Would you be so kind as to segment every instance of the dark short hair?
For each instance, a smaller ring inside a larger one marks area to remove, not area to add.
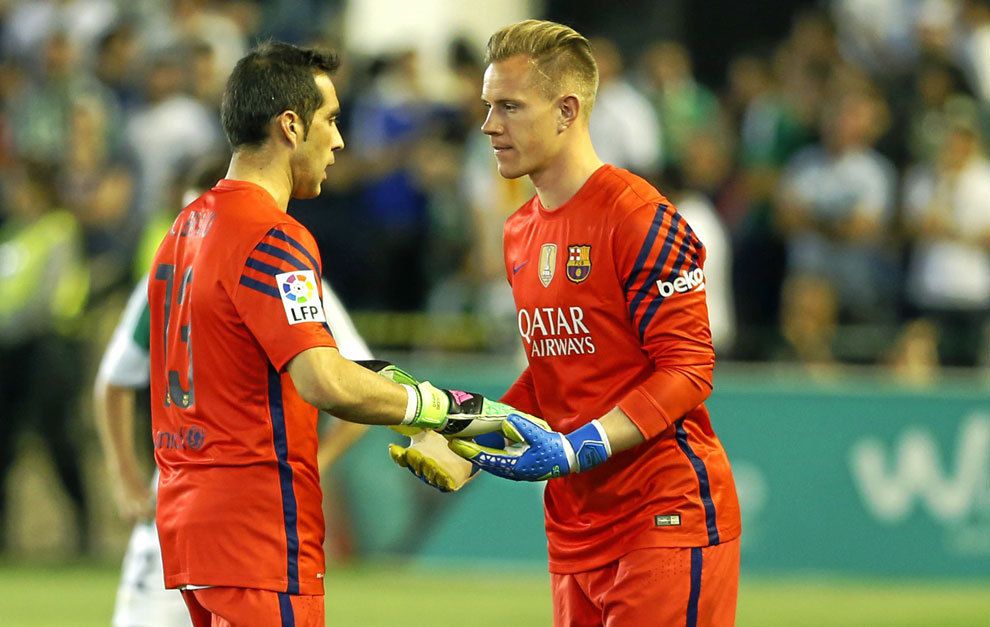
[[[299,115],[304,125],[304,138],[315,112],[324,102],[315,82],[315,75],[319,73],[332,74],[340,65],[338,56],[333,52],[297,47],[283,42],[269,41],[259,45],[236,64],[226,84],[221,103],[221,120],[227,138],[233,150],[263,143],[268,134],[268,125],[281,111],[292,110]]]

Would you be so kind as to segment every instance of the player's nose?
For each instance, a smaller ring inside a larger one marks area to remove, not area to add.
[[[482,132],[488,135],[496,135],[502,132],[501,124],[496,121],[493,113],[493,109],[489,109],[484,122],[481,127]]]

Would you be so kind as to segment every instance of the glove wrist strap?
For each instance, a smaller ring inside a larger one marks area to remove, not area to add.
[[[434,387],[428,382],[422,382],[415,386],[407,386],[407,395],[410,388],[415,396],[415,406],[413,407],[412,395],[407,398],[406,414],[402,425],[434,430],[443,428],[447,422],[447,417],[451,402],[450,397],[446,391]]]
[[[401,423],[403,425],[411,425],[419,413],[422,402],[420,392],[415,386],[407,384],[402,384],[407,393],[407,403],[404,418]]]
[[[606,433],[600,422],[596,419],[565,436],[566,441],[572,450],[568,455],[569,462],[573,461],[572,472],[578,472],[590,469],[600,464],[609,458],[612,453],[610,442]],[[569,451],[565,445],[565,453]]]

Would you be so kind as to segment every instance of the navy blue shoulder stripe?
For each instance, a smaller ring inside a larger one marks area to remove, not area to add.
[[[635,280],[644,269],[645,263],[648,256],[653,247],[665,214],[666,205],[661,202],[658,206],[653,220],[639,252],[632,272],[626,282],[624,291],[628,291],[635,284]]]
[[[320,265],[305,246],[293,238],[277,228],[272,228],[268,234],[289,244],[304,255],[312,265],[312,268],[318,277],[320,274]]]
[[[678,232],[681,221],[680,215],[674,212],[662,248],[652,268],[650,273],[641,286],[629,306],[630,319],[635,320],[635,314],[640,304],[651,291],[651,287],[658,279],[664,267],[669,256]]]
[[[254,278],[242,275],[239,282],[242,285],[262,293],[276,298],[280,298],[279,291],[275,288]]]
[[[287,262],[298,270],[312,270],[315,269],[309,266],[289,252],[266,243],[262,242],[255,247],[255,250],[266,253]]]
[[[646,330],[662,304],[667,298],[660,294],[658,290],[655,296],[648,306],[640,321],[639,328],[639,335],[641,340],[645,338],[645,334]],[[691,238],[686,238],[679,250],[678,256],[672,268],[665,281],[670,282],[674,281],[680,274],[681,270],[685,267],[688,253],[693,247],[691,243]],[[698,253],[694,252],[690,258],[694,263],[698,263]]]
[[[276,267],[251,257],[249,257],[245,264],[248,267],[268,275],[273,276],[283,273],[285,271]]]

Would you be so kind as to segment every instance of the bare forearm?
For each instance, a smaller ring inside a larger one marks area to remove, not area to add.
[[[94,395],[96,407],[95,417],[97,429],[106,459],[109,471],[114,475],[129,479],[142,475],[134,444],[135,400],[134,390],[113,385],[108,383],[98,382]]]
[[[382,377],[361,366],[342,357],[336,349],[320,347],[303,351],[288,363],[288,371],[297,390],[304,399],[320,409],[349,422],[378,425],[396,425],[401,423],[406,413],[408,394],[405,388]]]
[[[634,422],[620,409],[620,408],[615,407],[598,420],[609,439],[610,447],[613,454],[633,447],[645,441],[644,437]]]

